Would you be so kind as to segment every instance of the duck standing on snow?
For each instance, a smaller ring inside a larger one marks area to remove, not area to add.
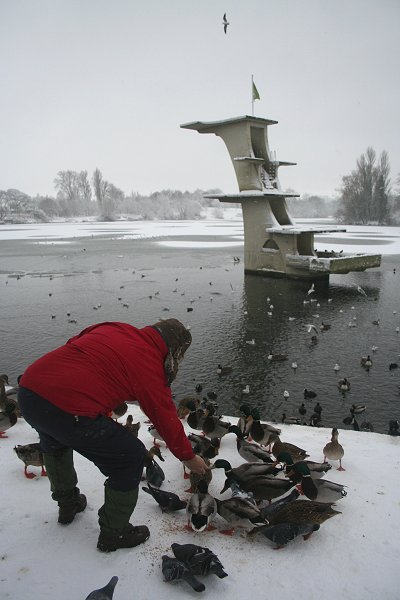
[[[197,492],[192,494],[187,503],[187,515],[188,521],[187,528],[197,532],[205,531],[205,529],[211,529],[211,522],[217,510],[217,506],[215,498],[208,493],[208,484],[203,480],[198,482],[197,488]]]
[[[299,462],[292,465],[291,470],[287,474],[288,477],[297,481],[300,481],[302,492],[311,500],[332,503],[343,498],[347,495],[343,485],[323,479],[313,480],[309,468],[305,462]]]
[[[231,423],[226,421],[222,421],[221,417],[214,414],[216,410],[212,404],[206,404],[205,417],[202,423],[202,430],[207,437],[216,437],[221,438],[228,433]]]
[[[258,409],[253,409],[248,419],[250,426],[248,430],[251,438],[256,442],[261,445],[265,446],[269,445],[271,436],[273,434],[279,435],[282,431],[266,423],[261,423],[260,418],[260,414]]]
[[[161,467],[154,459],[155,454],[163,463],[164,459],[161,454],[160,450],[158,446],[153,446],[148,452],[145,458],[144,463],[146,479],[148,483],[155,487],[160,488],[165,479],[165,475]]]
[[[273,445],[272,448],[272,453],[278,461],[278,456],[283,452],[289,453],[292,458],[293,462],[297,462],[305,460],[309,456],[305,450],[293,444],[281,441],[279,435],[275,434],[272,434],[270,440]]]
[[[31,443],[33,444],[19,445],[15,446],[14,450],[18,457],[23,461],[25,465],[24,472],[25,476],[29,479],[35,478],[35,474],[26,472],[29,465],[34,466],[41,467],[41,476],[47,476],[44,466],[43,454],[39,443]]]
[[[304,523],[279,523],[274,525],[264,525],[256,527],[249,533],[251,534],[260,533],[276,545],[273,549],[280,549],[299,536],[302,535],[304,540],[306,540],[316,531],[320,528],[320,524]]]
[[[341,461],[344,455],[344,450],[342,445],[338,441],[339,432],[338,432],[337,428],[332,428],[331,441],[324,446],[323,452],[324,458],[324,462],[326,462],[326,459],[333,460],[339,460],[339,466],[337,470],[342,471],[346,470],[341,466]]]
[[[138,437],[138,433],[141,426],[141,422],[139,420],[137,423],[133,423],[133,417],[132,415],[128,415],[124,426],[130,433],[136,437]]]
[[[229,428],[229,432],[236,434],[237,438],[237,449],[240,456],[246,461],[250,463],[256,462],[260,462],[272,464],[273,460],[269,452],[268,452],[258,444],[252,443],[246,440],[245,437],[239,428],[239,427],[233,425]]]
[[[322,477],[326,472],[333,467],[327,462],[319,463],[312,461],[302,461],[308,467],[312,479],[318,479]],[[291,477],[297,483],[301,481],[301,477],[296,477],[297,471],[293,469],[294,464],[292,457],[289,452],[282,452],[277,456],[277,460],[281,463],[284,463],[286,466],[286,475]]]
[[[239,496],[236,496],[223,500],[216,499],[217,505],[217,513],[230,525],[230,529],[219,531],[227,535],[232,535],[236,527],[239,527],[251,530],[257,523],[266,523],[266,520],[262,516],[259,508],[253,503],[247,499]]]

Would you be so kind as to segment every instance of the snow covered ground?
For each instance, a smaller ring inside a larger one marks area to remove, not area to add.
[[[325,478],[346,485],[347,495],[335,505],[340,514],[327,521],[306,542],[300,537],[282,549],[276,551],[261,534],[250,539],[239,529],[231,538],[218,532],[226,526],[218,515],[213,523],[217,529],[198,534],[185,530],[186,512],[163,513],[151,496],[141,491],[137,507],[131,520],[135,524],[146,524],[152,532],[149,540],[140,547],[103,554],[96,549],[98,532],[97,511],[102,503],[104,478],[91,463],[76,454],[75,462],[81,490],[88,496],[88,508],[67,527],[57,524],[57,505],[51,500],[48,480],[40,475],[40,468],[29,467],[38,477],[30,480],[24,477],[23,464],[12,451],[15,445],[37,441],[37,434],[21,418],[0,443],[2,471],[2,507],[0,525],[1,599],[82,600],[94,589],[104,586],[114,574],[119,577],[113,599],[166,600],[197,596],[185,582],[173,584],[164,582],[161,570],[161,558],[164,553],[172,556],[171,543],[193,543],[208,547],[217,554],[229,576],[223,579],[212,576],[201,578],[206,587],[204,596],[232,600],[299,597],[309,600],[334,600],[338,598],[356,600],[397,600],[400,516],[399,487],[400,439],[381,434],[340,431],[339,440],[344,447],[343,472],[339,472],[335,463]],[[330,439],[331,430],[283,424],[281,439],[299,445],[307,450],[312,460],[322,461],[322,448]],[[164,446],[161,451],[166,462],[160,463],[166,476],[163,488],[188,499],[188,481],[183,479],[182,466]],[[243,462],[237,452],[235,435],[231,434],[223,438],[219,455],[237,466]],[[149,449],[152,444],[143,413],[133,404],[129,410],[142,424],[138,435]],[[229,494],[220,495],[224,480],[223,470],[215,468],[209,491],[216,497],[227,498]],[[235,423],[238,417],[224,417]]]

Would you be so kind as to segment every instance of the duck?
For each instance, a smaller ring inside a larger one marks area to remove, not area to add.
[[[269,522],[270,518],[280,510],[288,504],[297,500],[300,495],[300,491],[296,488],[293,488],[290,493],[264,506],[260,505],[260,510],[263,517]]]
[[[241,414],[241,415],[238,420],[237,425],[241,433],[245,436],[247,436],[249,432],[249,429],[251,424],[247,420],[251,413],[252,409],[249,405],[245,404],[244,404],[239,407],[239,410]]]
[[[333,460],[339,460],[339,466],[337,470],[342,471],[346,470],[342,466],[341,462],[344,455],[344,450],[342,445],[338,441],[339,432],[337,428],[333,428],[331,435],[331,441],[325,445],[324,449],[323,447],[324,462],[326,462],[326,459]]]
[[[334,371],[336,371],[336,372],[340,370],[340,366],[337,362],[334,366]]]
[[[319,402],[317,402],[313,409],[314,411],[317,415],[321,415],[322,413],[322,407]]]
[[[183,419],[187,417],[191,411],[191,410],[188,405],[192,406],[194,404],[197,409],[200,404],[200,400],[197,397],[189,395],[190,396],[186,396],[179,401],[177,408],[177,412],[179,419]]]
[[[389,370],[391,371],[397,369],[399,365],[398,364],[393,362],[389,364]]]
[[[311,390],[308,390],[306,387],[303,392],[303,395],[305,399],[312,399],[316,397],[317,395],[317,393]]]
[[[282,416],[282,423],[287,424],[301,424],[301,420],[299,417],[291,416],[287,416],[286,413],[283,413]]]
[[[340,391],[349,391],[351,386],[350,381],[346,378],[344,378],[339,380],[337,385]]]
[[[14,403],[10,402],[6,402],[3,409],[0,413],[0,438],[5,438],[9,437],[4,433],[16,424],[18,419],[16,411],[16,407]]]
[[[273,460],[269,452],[268,452],[263,448],[259,445],[248,441],[238,427],[234,425],[230,427],[230,432],[235,433],[237,437],[237,449],[239,454],[245,461],[250,462],[259,462],[272,464]]]
[[[302,416],[304,416],[307,412],[307,410],[304,403],[301,403],[300,407],[298,409],[299,414]]]
[[[187,517],[188,521],[187,525],[187,529],[191,529],[196,532],[201,532],[212,527],[211,522],[217,511],[217,504],[215,498],[208,493],[208,484],[204,480],[198,482],[197,491],[190,496],[187,505]]]
[[[230,366],[223,366],[220,364],[218,364],[217,367],[217,374],[223,376],[228,374],[232,372],[232,367]]]
[[[343,498],[347,495],[343,485],[323,479],[312,480],[310,471],[306,463],[302,461],[292,465],[287,473],[288,478],[300,483],[303,494],[307,496],[310,500],[324,502],[333,503]]]
[[[244,388],[241,391],[242,394],[246,395],[250,393],[250,388],[249,384],[246,384]]]
[[[369,369],[371,366],[372,368],[372,361],[369,354],[366,356],[362,356],[360,362],[362,367]]]
[[[288,355],[286,354],[275,354],[270,351],[269,356],[268,354],[267,359],[273,362],[280,362],[285,361],[288,359]]]
[[[191,429],[198,430],[202,431],[203,427],[203,422],[206,417],[206,413],[202,408],[198,408],[196,403],[193,401],[187,403],[187,408],[189,409],[189,413],[187,417],[187,423]]]
[[[228,431],[232,424],[226,421],[222,421],[221,417],[214,414],[215,410],[214,406],[211,404],[207,404],[205,412],[205,417],[202,423],[202,430],[207,437],[216,437],[221,438],[228,433]]]
[[[280,523],[273,525],[263,525],[255,527],[249,534],[261,533],[265,537],[275,544],[274,549],[281,549],[298,536],[302,535],[303,539],[306,540],[316,531],[320,528],[320,524],[306,523]]]
[[[27,471],[27,467],[31,465],[32,466],[41,467],[41,476],[47,476],[46,469],[45,471],[44,464],[43,453],[41,449],[40,443],[30,443],[32,444],[20,445],[14,446],[14,450],[19,459],[22,460],[25,466],[24,469],[24,473],[26,478],[31,479],[35,478],[35,474]]]
[[[216,437],[210,438],[192,433],[189,433],[187,436],[192,446],[194,453],[199,455],[206,459],[213,459],[218,455],[221,441],[220,438]]]
[[[154,487],[148,482],[148,487],[142,487],[142,490],[149,494],[154,498],[161,508],[162,512],[174,512],[179,510],[186,509],[187,504],[187,500],[181,500],[177,494]]]
[[[400,425],[398,420],[390,420],[389,423],[388,435],[395,436],[400,436]]]
[[[163,470],[159,464],[153,459],[155,455],[164,463],[164,459],[161,454],[159,447],[155,444],[147,453],[145,457],[144,463],[145,473],[145,477],[149,484],[155,487],[160,488],[165,479],[165,475]]]
[[[138,437],[138,433],[141,426],[141,422],[139,420],[137,423],[133,423],[133,417],[132,415],[128,415],[124,426],[127,431],[136,437]]]
[[[326,472],[333,467],[327,462],[319,463],[312,461],[301,461],[306,465],[310,472],[311,477],[313,480],[321,478]],[[300,464],[298,463],[294,463],[291,455],[287,452],[282,452],[277,456],[277,460],[281,463],[284,463],[286,466],[286,471],[285,471],[287,475],[293,471],[292,479],[294,479],[296,472],[293,468],[294,464]]]
[[[277,459],[281,452],[287,452],[291,455],[293,462],[298,462],[303,460],[309,456],[305,450],[293,444],[281,441],[279,435],[275,434],[272,434],[270,440],[272,444],[272,453],[275,457]]]
[[[290,490],[294,485],[291,481],[271,475],[255,476],[244,481],[239,481],[236,476],[236,475],[231,472],[227,477],[223,488],[220,493],[222,494],[230,487],[233,482],[239,483],[241,489],[246,492],[251,492],[256,501],[266,500],[270,501],[274,498],[281,496]]]
[[[266,475],[274,475],[276,474],[281,470],[277,468],[275,463],[268,464],[260,462],[255,462],[251,463],[247,462],[240,465],[238,467],[232,468],[231,464],[226,459],[217,459],[211,467],[211,469],[220,468],[224,469],[226,477],[229,478],[231,474],[233,478],[240,486],[247,481],[251,480],[255,477],[262,477]]]
[[[323,331],[327,331],[331,329],[331,325],[323,322],[321,322],[320,329],[320,331],[325,332]]]
[[[236,527],[240,527],[246,529],[252,529],[256,523],[261,523],[266,524],[266,520],[262,516],[259,508],[253,503],[245,498],[239,496],[235,496],[224,500],[216,499],[217,507],[217,513],[230,525],[229,529],[222,530],[219,532],[231,536],[234,532]]]
[[[210,467],[205,473],[201,475],[197,474],[193,471],[190,471],[189,475],[190,483],[190,488],[184,491],[191,493],[194,493],[198,491],[198,485],[199,481],[205,481],[209,485],[212,479],[212,471]],[[204,461],[209,468],[210,466],[210,459],[204,459]]]
[[[333,503],[326,503],[308,500],[297,500],[287,504],[268,517],[270,525],[274,525],[280,523],[308,523],[323,524],[326,520],[342,513],[332,508]]]
[[[267,446],[270,442],[270,438],[272,434],[280,435],[281,430],[276,428],[269,424],[260,422],[260,414],[258,409],[253,409],[250,414],[248,418],[248,422],[250,423],[249,434],[254,441],[261,445]]]

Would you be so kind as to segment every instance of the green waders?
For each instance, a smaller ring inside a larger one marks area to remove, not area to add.
[[[145,526],[134,526],[128,523],[136,505],[138,496],[138,489],[126,491],[121,491],[115,490],[108,485],[106,480],[105,487],[105,497],[104,504],[98,511],[99,518],[100,532],[97,546],[100,551],[107,552],[115,551],[120,548],[128,548],[133,547],[147,540],[150,534],[149,529]]]
[[[59,511],[58,522],[61,524],[68,524],[72,522],[78,512],[84,511],[87,505],[86,497],[82,494],[77,486],[77,476],[73,462],[73,451],[69,448],[65,448],[55,451],[53,454],[43,453],[44,462],[49,480],[53,500],[58,501]]]

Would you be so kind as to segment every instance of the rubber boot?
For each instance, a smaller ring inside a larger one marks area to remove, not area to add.
[[[84,511],[87,505],[86,495],[80,494],[80,489],[76,487],[77,483],[77,476],[73,462],[73,451],[69,448],[64,448],[56,451],[53,454],[43,453],[44,462],[50,483],[50,487],[53,500],[58,501],[59,511],[58,522],[65,525],[71,523],[74,519],[77,513]]]
[[[142,543],[148,539],[150,535],[149,529],[145,526],[134,526],[128,523],[136,505],[138,496],[138,489],[127,491],[117,491],[110,487],[105,483],[105,502],[98,512],[99,517],[100,533],[98,540],[97,547],[100,551],[107,552],[111,552],[121,548],[130,548]]]

